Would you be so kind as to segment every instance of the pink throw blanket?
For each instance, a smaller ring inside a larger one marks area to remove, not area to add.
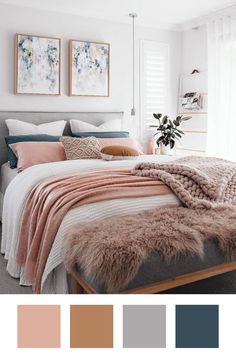
[[[41,281],[44,269],[57,232],[64,217],[70,209],[86,204],[102,201],[123,198],[145,197],[173,193],[163,182],[150,178],[145,178],[133,175],[130,170],[123,170],[110,170],[94,171],[81,174],[76,173],[51,177],[35,186],[29,195],[26,202],[22,218],[17,257],[17,261],[25,270],[25,276],[32,284],[33,289],[35,293],[40,293],[41,289]]]

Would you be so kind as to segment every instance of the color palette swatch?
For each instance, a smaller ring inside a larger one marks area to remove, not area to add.
[[[219,348],[219,322],[218,305],[176,305],[176,348]]]
[[[162,305],[125,305],[123,308],[123,348],[166,348],[166,306]]]
[[[60,305],[19,305],[18,308],[18,348],[60,348]]]
[[[109,305],[72,305],[70,308],[70,348],[113,348],[113,306]]]
[[[113,348],[113,344],[114,336],[118,336],[123,338],[123,348],[166,348],[167,327],[166,326],[166,315],[167,309],[166,305],[123,305],[122,310],[123,327],[119,331],[114,331],[113,305],[78,305],[69,305],[70,314],[67,329],[67,335],[70,340],[70,348]],[[175,348],[219,348],[219,305],[175,305],[175,324],[173,319],[173,327],[175,327]],[[18,348],[61,348],[61,305],[18,305],[17,314],[17,340]],[[62,325],[65,326],[65,320]]]

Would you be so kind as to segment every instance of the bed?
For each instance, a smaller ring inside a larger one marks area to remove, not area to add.
[[[7,270],[12,277],[19,278],[21,285],[30,285],[24,275],[24,269],[19,266],[16,261],[16,256],[21,217],[25,202],[32,188],[42,180],[57,174],[65,174],[76,171],[87,171],[93,169],[132,168],[136,162],[165,162],[173,158],[166,156],[142,156],[135,160],[106,162],[102,160],[78,160],[43,164],[34,166],[16,175],[6,166],[6,150],[3,141],[3,136],[7,135],[7,130],[3,123],[5,118],[14,118],[38,124],[56,120],[75,118],[98,125],[101,121],[117,118],[122,118],[123,113],[119,112],[109,113],[63,113],[1,112],[0,117],[0,144],[2,172],[1,187],[1,194],[4,199],[2,220],[3,224],[1,251],[8,261]],[[150,209],[165,205],[181,205],[179,200],[172,192],[171,194],[141,198],[123,199],[110,200],[91,204],[87,204],[69,211],[64,218],[57,233],[44,270],[41,286],[41,293],[68,293],[72,292],[105,293],[104,289],[100,283],[95,283],[81,272],[79,262],[74,272],[69,275],[66,271],[62,259],[61,251],[63,239],[69,228],[75,224],[93,220],[101,220],[111,217],[137,213],[143,210]],[[155,293],[163,290],[236,269],[236,262],[227,263],[217,248],[213,240],[206,245],[205,259],[193,258],[181,258],[171,263],[165,263],[157,253],[153,253],[141,267],[138,274],[133,280],[122,292],[129,293]],[[67,126],[65,134],[70,134]]]
[[[17,175],[17,170],[15,169],[11,169],[8,163],[6,162],[7,163],[3,163],[1,167],[0,180],[0,220],[2,219],[2,215],[3,203],[4,195],[7,188],[10,183]]]
[[[85,112],[46,112],[4,111],[0,111],[0,167],[1,171],[0,176],[0,221],[2,218],[2,212],[3,202],[5,191],[8,185],[13,178],[17,175],[17,171],[10,169],[7,160],[8,160],[6,146],[4,137],[9,135],[7,127],[5,123],[5,119],[11,118],[31,123],[36,124],[36,125],[45,123],[55,121],[67,120],[71,118],[78,119],[96,125],[98,125],[105,121],[113,119],[123,119],[123,112],[95,112],[91,113]],[[71,130],[68,122],[62,135],[71,135]]]

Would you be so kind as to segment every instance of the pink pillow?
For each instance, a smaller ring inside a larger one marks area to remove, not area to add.
[[[66,160],[65,152],[62,143],[58,142],[18,142],[20,143],[11,144],[9,145],[18,159],[17,167],[18,173],[29,167],[38,164],[53,162],[62,161]]]
[[[138,142],[131,138],[97,138],[101,147],[101,149],[105,147],[112,146],[125,146],[133,149],[139,152],[140,155],[145,153],[142,150],[141,146]]]

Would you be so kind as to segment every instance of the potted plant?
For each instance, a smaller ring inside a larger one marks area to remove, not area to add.
[[[181,115],[177,116],[175,120],[172,121],[167,115],[163,116],[163,118],[161,113],[156,114],[154,113],[153,115],[155,119],[157,119],[159,123],[158,127],[154,126],[156,125],[152,125],[149,127],[155,127],[157,131],[154,135],[154,139],[157,135],[159,135],[156,141],[157,146],[160,147],[160,153],[163,154],[167,155],[171,155],[175,153],[175,148],[176,140],[180,140],[184,132],[179,129],[180,126],[183,121],[187,121],[192,118],[190,117],[192,116],[184,117]]]

